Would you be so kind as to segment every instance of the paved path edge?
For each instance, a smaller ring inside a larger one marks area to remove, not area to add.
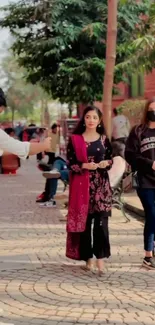
[[[133,205],[126,202],[125,201],[124,207],[125,205],[125,209],[136,214],[141,217],[144,217],[144,210],[136,207]]]

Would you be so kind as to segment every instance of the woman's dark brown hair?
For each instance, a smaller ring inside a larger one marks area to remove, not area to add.
[[[83,115],[81,119],[73,132],[73,134],[80,134],[80,135],[84,133],[86,129],[85,122],[85,117],[87,113],[91,111],[95,111],[97,114],[99,118],[100,122],[100,126],[97,127],[96,131],[101,135],[106,135],[106,133],[103,122],[102,114],[100,110],[95,106],[93,105],[91,105],[86,107],[83,113]]]
[[[146,102],[142,118],[141,123],[143,125],[147,125],[148,123],[149,122],[147,117],[147,113],[151,104],[154,103],[155,103],[155,97],[151,99]]]

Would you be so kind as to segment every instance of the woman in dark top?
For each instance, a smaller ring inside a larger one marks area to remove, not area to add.
[[[145,256],[143,262],[144,266],[150,269],[155,269],[155,262],[152,256],[152,252],[154,248],[155,221],[155,99],[154,99],[147,102],[145,108],[141,125],[134,127],[131,132],[127,141],[125,153],[125,157],[127,161],[131,166],[133,172],[137,172],[137,192],[143,206],[145,214],[144,240],[144,244]]]
[[[108,174],[107,170],[109,169],[112,163],[112,155],[111,144],[106,136],[102,120],[102,114],[95,106],[88,106],[85,110],[82,118],[70,139],[67,150],[67,155],[69,167],[71,171],[69,203],[67,225],[67,250],[66,254],[69,258],[86,261],[86,269],[90,270],[92,266],[92,259],[94,254],[97,259],[97,267],[101,275],[103,268],[103,258],[108,258],[110,255],[110,249],[108,225],[108,218],[111,214],[111,206],[112,192],[110,186]],[[92,246],[91,231],[92,220],[94,220],[93,239],[93,244]]]

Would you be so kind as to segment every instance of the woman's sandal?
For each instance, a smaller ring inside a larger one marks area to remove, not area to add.
[[[98,272],[97,272],[99,277],[102,277],[104,273],[104,264],[102,259],[97,259],[96,261],[96,265]]]
[[[92,271],[93,269],[93,263],[92,259],[88,260],[86,263],[86,265],[81,266],[81,269],[85,271]]]

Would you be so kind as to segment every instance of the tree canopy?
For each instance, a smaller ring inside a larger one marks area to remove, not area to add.
[[[38,85],[31,86],[33,85],[31,84],[26,82],[24,78],[24,74],[25,70],[22,68],[20,68],[14,56],[12,56],[10,52],[10,55],[8,56],[2,61],[1,66],[1,72],[5,82],[4,83],[5,92],[6,92],[8,108],[12,111],[12,120],[15,112],[18,112],[19,116],[26,118],[31,114],[33,113],[35,105],[39,104],[38,103],[41,99],[41,95],[43,95],[43,92]]]
[[[102,99],[103,80],[105,65],[106,43],[107,15],[107,0],[22,0],[17,3],[13,3],[2,9],[5,14],[0,23],[0,27],[8,27],[14,37],[13,49],[14,53],[18,55],[18,61],[20,65],[26,68],[27,74],[27,80],[34,84],[39,82],[44,89],[51,93],[53,98],[59,98],[61,102],[81,102],[85,103]],[[144,25],[143,15],[147,15],[151,1],[147,0],[136,3],[135,0],[128,0],[123,5],[119,4],[118,17],[118,35],[116,64],[122,63],[134,50],[130,47],[130,43],[135,37],[135,29]],[[114,83],[117,84],[124,79],[124,74],[121,67],[116,70]]]
[[[149,10],[142,16],[141,14],[141,18],[143,23],[137,26],[136,38],[129,44],[128,45],[128,49],[130,46],[130,50],[123,63],[121,63],[116,67],[119,69],[128,69],[128,71],[134,71],[135,73],[135,69],[139,70],[141,69],[147,71],[145,72],[150,72],[154,67],[155,69],[155,2],[150,1]]]

